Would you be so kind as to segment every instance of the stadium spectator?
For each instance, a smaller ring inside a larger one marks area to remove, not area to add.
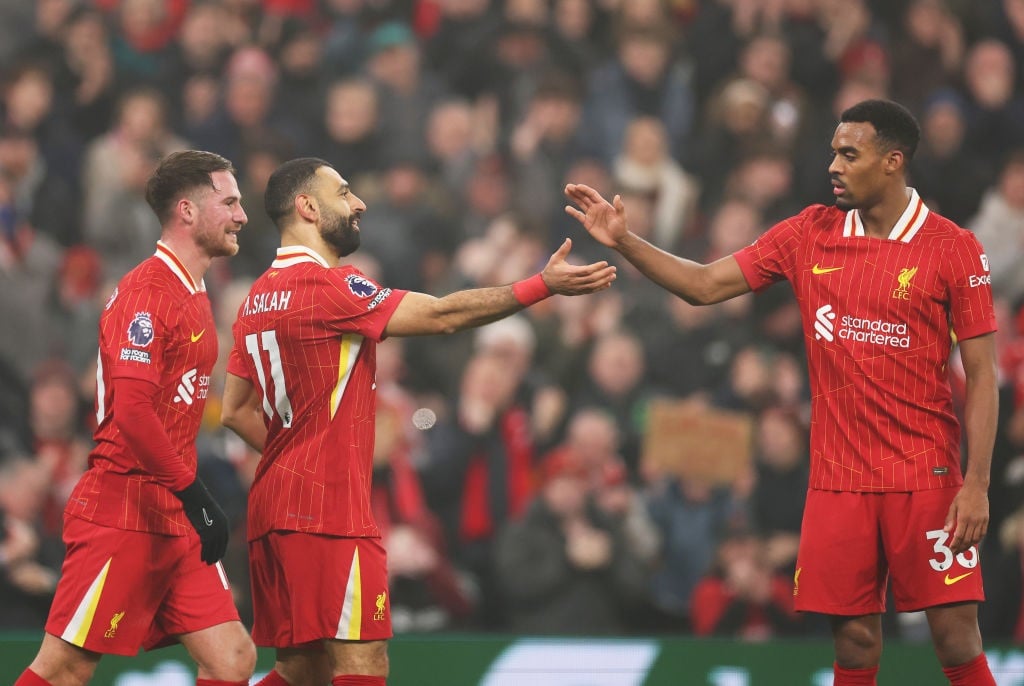
[[[986,247],[986,253],[991,270],[992,290],[1015,303],[1024,298],[1024,273],[1020,268],[1024,255],[1024,147],[1010,153],[1000,171],[995,184],[984,192],[978,213],[966,223]]]
[[[694,590],[691,605],[692,626],[697,636],[735,637],[747,641],[763,641],[776,637],[799,634],[802,627],[801,617],[794,611],[792,586],[789,577],[778,573],[768,560],[763,542],[756,536],[749,533],[734,533],[726,536],[716,551],[715,570],[698,582]]]
[[[508,616],[508,628],[516,632],[554,634],[573,633],[620,634],[629,629],[628,611],[638,605],[645,595],[647,574],[644,563],[629,544],[621,524],[589,504],[588,466],[573,452],[560,452],[550,457],[541,465],[542,481],[538,494],[519,520],[506,523],[499,534],[494,549],[496,574]]]

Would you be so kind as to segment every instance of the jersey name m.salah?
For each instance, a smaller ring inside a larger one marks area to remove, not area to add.
[[[341,536],[368,537],[379,536],[370,505],[376,398],[375,380],[376,344],[384,335],[385,326],[406,292],[381,287],[351,266],[330,267],[318,254],[303,247],[280,248],[271,268],[257,279],[238,311],[228,371],[251,382],[259,391],[269,436],[250,491],[247,534],[251,541],[274,529]]]
[[[791,283],[801,310],[812,396],[810,488],[847,491],[915,491],[961,484],[960,428],[954,412],[947,366],[954,335],[962,341],[996,329],[988,261],[975,235],[929,210],[913,189],[908,189],[909,205],[886,239],[866,236],[859,212],[815,205],[773,227],[751,245],[734,254],[747,281],[755,291],[784,278]]]

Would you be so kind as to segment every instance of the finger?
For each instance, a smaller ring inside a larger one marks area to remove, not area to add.
[[[606,261],[601,261],[596,263],[592,263],[587,265],[571,265],[570,270],[573,275],[585,276],[593,274],[609,266]]]
[[[963,551],[966,531],[966,526],[964,522],[958,521],[950,546],[954,553],[958,554]]]
[[[621,215],[625,213],[625,208],[620,195],[616,194],[613,199],[613,205],[617,213],[617,214]]]
[[[567,214],[575,219],[581,223],[585,223],[586,216],[584,213],[573,207],[567,205],[564,209]]]
[[[957,507],[955,500],[951,505],[947,513],[943,530],[948,533],[953,530],[956,523]]]
[[[554,254],[554,256],[563,261],[568,255],[571,249],[572,245],[571,239],[567,237],[559,247]]]

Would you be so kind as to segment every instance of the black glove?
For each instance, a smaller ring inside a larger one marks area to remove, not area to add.
[[[201,560],[209,565],[214,564],[224,556],[229,538],[229,530],[227,518],[223,511],[213,498],[198,476],[194,482],[184,489],[173,494],[182,502],[185,514],[197,532],[201,541]]]

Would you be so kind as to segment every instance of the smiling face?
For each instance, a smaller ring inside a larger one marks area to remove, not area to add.
[[[319,228],[322,239],[337,251],[339,256],[346,256],[354,252],[360,245],[359,220],[367,205],[351,191],[348,184],[335,169],[328,167],[320,167],[315,174],[317,178],[314,193],[319,206],[320,216]]]
[[[836,206],[843,210],[869,207],[879,202],[887,185],[892,181],[894,173],[902,175],[904,156],[900,150],[882,148],[873,124],[861,122],[845,122],[839,124],[832,140],[832,161],[828,169],[832,182]]]
[[[193,237],[197,245],[210,257],[233,256],[239,251],[237,234],[247,222],[247,216],[241,205],[241,199],[237,181],[232,173],[227,171],[215,171],[210,176],[213,188],[205,188],[195,194],[193,202],[195,206],[195,223],[193,229]]]

